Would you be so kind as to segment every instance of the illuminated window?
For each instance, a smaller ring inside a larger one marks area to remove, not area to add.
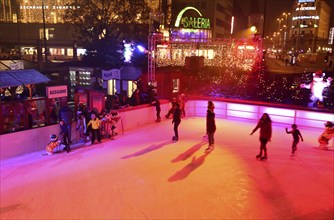
[[[67,51],[67,55],[69,56],[73,56],[73,49],[72,48],[68,48]]]
[[[108,95],[115,95],[116,91],[117,93],[116,84],[116,79],[112,79],[107,81],[108,85]]]
[[[137,85],[131,81],[128,81],[128,85],[127,96],[130,97],[131,97],[133,92],[137,89]]]
[[[173,93],[178,93],[179,91],[179,79],[173,79]]]

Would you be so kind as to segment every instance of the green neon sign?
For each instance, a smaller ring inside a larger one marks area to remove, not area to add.
[[[202,29],[202,28],[206,29],[210,28],[210,20],[207,18],[202,17],[202,14],[196,8],[189,6],[180,11],[175,22],[175,27],[180,27],[180,23],[184,28],[195,28]],[[184,17],[183,19],[183,14],[188,10],[193,10],[197,12],[201,17]]]

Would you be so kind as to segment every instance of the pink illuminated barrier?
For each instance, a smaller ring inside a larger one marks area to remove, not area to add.
[[[247,103],[240,103],[228,102],[227,99],[222,99],[221,102],[218,98],[214,100],[216,117],[219,118],[236,118],[245,119],[249,120],[256,121],[261,117],[263,113],[268,113],[270,116],[274,124],[288,124],[286,125],[296,124],[299,126],[309,127],[323,129],[325,122],[329,121],[334,122],[334,112],[326,111],[322,111],[302,109],[296,109],[288,108],[288,106],[278,106],[280,105],[267,106],[261,105],[262,103],[253,102],[255,104],[249,104],[252,102],[245,101]],[[192,116],[205,116],[207,109],[207,100],[189,100],[186,105],[186,109],[187,115]]]

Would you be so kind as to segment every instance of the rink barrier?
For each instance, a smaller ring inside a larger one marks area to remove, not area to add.
[[[324,129],[324,123],[328,121],[334,121],[334,111],[319,110],[317,109],[311,110],[298,107],[299,108],[292,108],[287,105],[274,105],[266,103],[258,103],[254,102],[252,104],[248,101],[233,100],[221,99],[218,98],[214,99],[202,99],[203,100],[193,99],[189,99],[186,105],[186,111],[188,116],[200,116],[202,117],[206,115],[207,108],[207,104],[208,100],[212,100],[215,105],[215,113],[217,118],[243,119],[257,122],[264,112],[270,115],[273,124],[289,125],[289,128],[292,124],[296,124],[300,127],[304,127]]]
[[[13,133],[3,134],[0,135],[0,160],[1,160],[21,155],[35,152],[45,150],[46,145],[50,142],[49,134],[59,134],[59,124],[35,128],[30,130],[18,131]],[[156,107],[149,104],[144,104],[138,106],[128,107],[123,109],[119,109],[118,111],[122,119],[121,122],[123,123],[117,125],[119,130],[117,131],[121,134],[121,130],[127,131],[155,122],[156,118]],[[168,112],[170,105],[167,100],[160,100],[161,106],[161,118],[163,119],[165,114]],[[72,142],[78,140],[79,138],[75,130],[76,122],[73,122],[72,127]]]
[[[310,110],[299,107],[294,108],[286,106],[278,105],[267,103],[262,103],[247,101],[234,100],[218,98],[188,97],[186,104],[186,116],[206,117],[207,105],[208,100],[214,100],[216,117],[224,119],[240,119],[244,120],[257,121],[263,113],[268,113],[274,124],[282,124],[291,126],[294,123],[301,127],[317,128],[323,130],[325,121],[334,121],[334,112],[322,110]],[[0,135],[0,160],[20,155],[44,150],[49,141],[49,135],[53,133],[59,134],[59,124],[47,126],[6,134]],[[118,110],[123,122],[122,125],[125,132],[154,122],[156,118],[156,112],[155,107],[148,104],[137,106]],[[171,105],[167,100],[161,100],[161,117],[163,120]],[[75,131],[75,121],[72,126],[72,139],[78,139],[77,135]]]

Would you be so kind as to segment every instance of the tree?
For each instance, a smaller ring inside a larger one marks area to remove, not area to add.
[[[103,64],[115,67],[122,64],[121,52],[123,39],[124,40],[132,39],[133,41],[147,39],[148,31],[148,21],[150,9],[144,0],[77,0],[70,4],[65,13],[64,20],[67,22],[75,24],[77,29],[75,33],[79,43],[83,44],[87,49],[86,59],[99,65]]]

